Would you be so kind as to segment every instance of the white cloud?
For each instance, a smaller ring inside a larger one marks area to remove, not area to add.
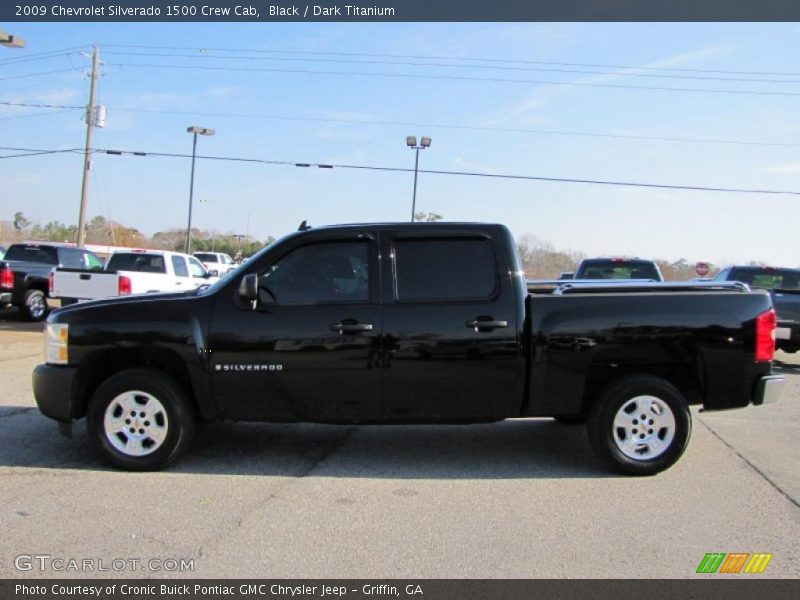
[[[790,163],[778,164],[765,167],[761,168],[760,171],[769,173],[784,174],[800,174],[800,162],[796,163]]]
[[[504,109],[491,117],[486,117],[486,122],[495,125],[503,124],[513,121],[517,122],[522,118],[526,118],[528,114],[552,103],[562,96],[573,93],[584,85],[594,85],[609,84],[621,78],[645,72],[645,69],[673,67],[712,57],[726,56],[735,51],[736,47],[728,45],[718,45],[679,54],[627,69],[621,69],[614,72],[579,77],[571,80],[565,80],[563,84],[544,85],[540,88],[528,99]],[[569,68],[581,69],[581,67],[564,67]],[[536,75],[546,77],[546,73]]]

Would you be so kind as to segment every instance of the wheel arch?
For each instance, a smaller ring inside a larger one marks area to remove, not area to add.
[[[699,373],[695,367],[687,363],[665,364],[590,364],[585,383],[581,414],[585,415],[590,412],[594,403],[598,401],[608,389],[616,384],[621,380],[637,376],[650,376],[662,379],[673,385],[684,397],[690,405],[702,403],[702,391]]]
[[[86,415],[91,398],[100,385],[114,375],[128,369],[137,368],[149,368],[157,370],[173,378],[185,391],[196,413],[204,419],[212,418],[216,411],[207,394],[198,394],[186,364],[179,354],[169,349],[158,347],[148,348],[123,348],[98,350],[86,356],[81,360],[76,380],[74,414],[75,419]]]

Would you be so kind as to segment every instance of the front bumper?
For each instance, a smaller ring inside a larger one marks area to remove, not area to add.
[[[78,368],[67,366],[57,366],[46,364],[40,364],[34,370],[32,376],[33,392],[40,411],[46,416],[61,422],[69,423],[78,416],[74,402],[74,387]]]
[[[782,392],[785,380],[782,376],[771,375],[760,378],[756,384],[755,395],[753,400],[753,404],[758,405],[774,403],[778,401]]]

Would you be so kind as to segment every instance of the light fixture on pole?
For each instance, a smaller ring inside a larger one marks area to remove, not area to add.
[[[406,143],[409,148],[415,150],[415,158],[414,181],[412,201],[411,222],[414,222],[415,218],[415,208],[418,172],[419,152],[420,150],[430,147],[431,143],[431,138],[426,136],[421,137],[419,146],[417,144],[417,140],[416,136],[406,136]]]
[[[0,45],[12,48],[23,48],[27,45],[24,39],[17,36],[8,34],[4,31],[0,29]]]
[[[197,135],[214,136],[215,130],[209,128],[205,128],[194,126],[189,126],[186,131],[193,134],[193,144],[191,170],[189,204],[187,230],[186,234],[185,253],[190,255],[191,251],[191,225],[192,217],[193,195],[194,180],[196,153]]]

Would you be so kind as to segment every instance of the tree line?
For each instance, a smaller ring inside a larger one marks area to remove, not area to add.
[[[172,228],[157,232],[149,237],[138,230],[97,215],[87,223],[86,234],[87,243],[92,244],[129,247],[136,247],[183,251],[185,243],[186,229]],[[555,279],[563,272],[572,271],[586,255],[578,251],[557,249],[549,242],[527,233],[516,241],[526,277],[532,279]],[[213,251],[226,253],[233,257],[240,253],[245,257],[252,255],[276,239],[270,235],[266,240],[258,240],[248,236],[192,228],[192,246],[194,251]],[[77,226],[52,221],[43,225],[27,219],[21,211],[14,214],[12,233],[3,231],[6,243],[25,240],[43,240],[63,242],[73,242],[77,237]],[[675,261],[655,259],[666,281],[686,281],[696,276],[695,265],[682,258]],[[417,212],[414,219],[419,222],[437,222],[443,220],[443,216],[435,213]],[[712,267],[709,277],[715,275],[718,270]]]
[[[86,244],[147,248],[177,251],[183,251],[185,247],[186,229],[172,228],[157,232],[150,237],[135,228],[128,227],[101,216],[95,216],[86,224]],[[197,251],[212,251],[226,253],[234,257],[238,252],[245,257],[252,255],[273,241],[274,237],[270,236],[265,240],[259,240],[249,236],[192,228],[192,250]],[[21,211],[14,214],[11,232],[3,231],[5,243],[27,240],[37,240],[59,242],[74,242],[77,238],[77,225],[68,225],[55,220],[42,224],[29,220]]]

